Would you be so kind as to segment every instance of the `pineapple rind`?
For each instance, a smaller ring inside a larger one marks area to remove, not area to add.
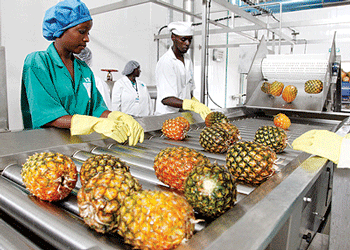
[[[92,178],[78,191],[77,198],[80,215],[88,226],[100,233],[115,232],[117,229],[117,218],[116,214],[120,207],[120,205],[126,197],[137,191],[140,191],[142,188],[137,179],[134,177],[126,170],[116,168],[118,169],[112,169],[99,173]]]
[[[187,200],[197,212],[207,217],[215,218],[222,214],[232,207],[236,201],[237,192],[235,179],[225,167],[214,164],[208,164],[206,165],[193,168],[185,183],[184,194]]]
[[[165,191],[156,191],[142,190],[144,191],[134,193],[126,198],[117,213],[118,223],[118,234],[122,236],[127,244],[131,244],[134,248],[141,249],[174,249],[183,241],[192,237],[194,230],[194,226],[193,222],[195,219],[193,209],[184,198],[174,193]]]
[[[284,150],[287,146],[287,136],[286,132],[282,129],[274,126],[262,126],[256,131],[254,141],[269,147],[275,151],[276,153],[280,153],[284,151]]]
[[[183,191],[183,184],[192,168],[197,165],[202,165],[210,162],[208,158],[201,153],[193,149],[185,147],[169,147],[160,151],[155,158],[154,163],[155,174],[160,181],[169,186],[180,191]]]
[[[24,163],[21,172],[21,176],[24,184],[31,194],[43,200],[52,201],[56,201],[61,200],[67,197],[75,186],[77,181],[78,175],[76,167],[73,161],[68,157],[60,153],[46,152],[36,153],[33,155],[28,157],[27,161]]]
[[[304,89],[306,93],[313,94],[317,94],[322,92],[323,88],[323,82],[320,80],[309,80],[305,82]]]
[[[221,127],[213,126],[209,127],[205,127],[200,134],[199,141],[200,145],[205,149],[203,150],[213,153],[222,153],[226,152],[231,143],[230,140],[231,140],[230,136],[227,131]]]
[[[274,163],[277,157],[275,152],[270,148],[261,144],[255,142],[245,141],[241,141],[236,143],[228,150],[226,158],[226,167],[237,180],[239,182],[250,185],[258,185],[265,181],[270,176],[274,173]]]
[[[208,127],[212,126],[215,123],[228,123],[229,121],[225,114],[221,112],[217,111],[213,111],[206,116],[205,121],[205,125]]]
[[[88,158],[82,165],[80,171],[80,177],[81,185],[83,186],[93,177],[99,173],[106,172],[104,171],[120,168],[129,171],[129,166],[127,166],[125,162],[116,157],[109,154],[102,154],[100,155],[95,155]]]

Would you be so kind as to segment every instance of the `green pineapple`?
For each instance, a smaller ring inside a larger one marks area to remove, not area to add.
[[[240,132],[238,128],[234,125],[231,123],[216,123],[211,126],[213,128],[218,128],[218,127],[223,129],[228,133],[230,141],[230,145],[241,139]]]
[[[198,213],[208,217],[217,217],[222,214],[233,206],[236,200],[237,192],[235,179],[231,174],[224,166],[220,166],[216,164],[205,164],[207,165],[194,167],[185,182],[184,194],[187,200]]]
[[[304,89],[306,93],[313,94],[317,94],[323,91],[323,85],[322,81],[318,80],[309,80],[305,82]]]
[[[228,150],[226,158],[226,166],[227,168],[237,180],[239,182],[250,185],[258,185],[265,181],[270,176],[274,173],[274,164],[276,160],[276,153],[272,149],[268,147],[254,142],[246,141],[241,141],[236,143]]]
[[[231,142],[231,138],[228,132],[223,128],[214,126],[215,127],[205,127],[200,134],[199,140],[200,144],[204,149],[206,151],[214,153],[222,153],[226,152],[229,147],[232,143]]]
[[[209,127],[215,123],[228,123],[229,121],[225,114],[221,112],[217,111],[215,111],[208,114],[205,119],[205,123],[207,127]]]
[[[265,93],[267,94],[271,94],[270,93],[271,84],[268,82],[263,82],[261,86],[261,90]]]
[[[263,145],[268,146],[272,149],[277,153],[279,153],[283,152],[287,145],[287,136],[286,132],[282,129],[274,126],[262,126],[256,131],[254,141]]]

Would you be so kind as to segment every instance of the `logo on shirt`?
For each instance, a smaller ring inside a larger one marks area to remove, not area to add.
[[[91,83],[91,79],[88,77],[83,78],[84,80],[84,82],[89,83]]]
[[[91,98],[91,79],[89,77],[85,77],[84,79],[83,77],[83,84],[88,94],[89,98]]]

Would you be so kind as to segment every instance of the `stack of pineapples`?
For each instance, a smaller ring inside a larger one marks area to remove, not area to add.
[[[111,233],[116,232],[124,237],[126,243],[131,244],[134,248],[145,249],[173,249],[183,241],[188,239],[193,235],[195,219],[193,208],[188,203],[185,198],[172,192],[143,190],[137,179],[131,175],[129,166],[119,159],[111,155],[104,154],[91,157],[84,162],[80,171],[80,179],[82,186],[77,194],[77,198],[80,215],[88,226],[100,233]],[[62,200],[69,195],[76,184],[78,176],[76,167],[70,158],[59,153],[44,153],[31,155],[23,166],[21,174],[24,183],[29,191],[34,195],[43,200],[54,201]]]
[[[81,170],[81,175],[82,187],[79,191],[77,196],[80,213],[86,223],[92,228],[101,233],[116,232],[122,236],[126,242],[136,248],[145,249],[170,249],[176,247],[184,240],[188,239],[193,235],[195,218],[193,209],[184,198],[172,192],[143,190],[137,179],[131,175],[129,168],[125,163],[118,158],[110,155],[99,155],[90,158],[83,163]]]
[[[235,178],[240,182],[250,185],[257,185],[263,182],[274,173],[274,163],[276,159],[276,153],[280,153],[283,152],[287,145],[287,134],[283,129],[273,126],[262,126],[256,131],[254,140],[253,142],[245,141],[240,141],[239,131],[237,127],[230,123],[226,116],[222,113],[218,112],[212,112],[207,117],[205,121],[206,126],[200,134],[200,143],[205,151],[216,153],[222,153],[226,152],[226,167]]]
[[[254,142],[240,141],[239,129],[231,123],[223,113],[217,112],[211,112],[205,121],[206,126],[200,134],[200,143],[206,151],[218,153],[227,152],[225,167],[212,162],[202,153],[186,147],[171,147],[161,150],[155,158],[154,163],[154,168],[157,178],[175,191],[155,191],[143,190],[138,180],[131,175],[129,166],[118,158],[107,154],[93,156],[86,160],[80,169],[80,179],[82,186],[79,191],[77,197],[80,215],[88,226],[100,233],[110,233],[117,232],[124,238],[126,243],[131,244],[134,248],[147,249],[169,249],[174,248],[193,235],[195,219],[195,211],[202,216],[214,218],[220,216],[235,205],[237,193],[236,182],[252,185],[259,185],[274,173],[274,163],[276,159],[276,153],[280,153],[285,149],[287,136],[283,129],[271,126],[263,126],[256,131]],[[75,186],[77,179],[77,169],[70,158],[58,153],[42,153],[31,156],[23,166],[22,173],[23,181],[30,192],[42,199],[53,201],[65,198]]]

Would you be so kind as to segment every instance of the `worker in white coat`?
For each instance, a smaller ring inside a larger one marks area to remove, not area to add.
[[[122,73],[124,76],[120,79],[114,83],[112,94],[112,111],[120,111],[130,115],[139,117],[153,115],[153,107],[148,89],[147,88],[146,84],[139,80],[135,78],[139,77],[141,72],[140,65],[137,61],[131,60],[126,64]]]
[[[155,114],[158,115],[169,113],[179,112],[181,109],[193,111],[200,114],[203,119],[212,111],[209,108],[194,98],[192,99],[195,86],[193,76],[193,64],[188,54],[186,53],[190,47],[192,41],[193,33],[192,22],[171,22],[168,26],[173,44],[169,49],[159,60],[157,64],[155,73],[157,90],[156,110]]]
[[[98,90],[102,96],[105,103],[108,109],[110,110],[112,109],[111,100],[111,93],[108,84],[95,74],[94,75],[96,86]],[[85,47],[79,54],[75,54],[76,57],[83,61],[91,68],[92,64],[92,54],[91,50],[87,47]]]

